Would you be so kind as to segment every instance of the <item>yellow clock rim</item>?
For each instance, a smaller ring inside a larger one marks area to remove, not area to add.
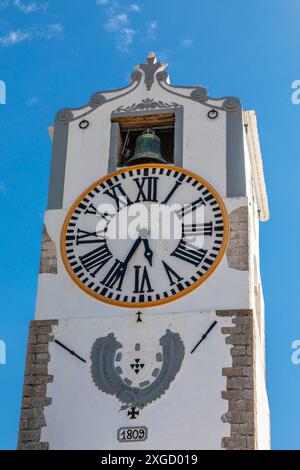
[[[172,165],[162,164],[145,164],[125,167],[106,175],[89,186],[74,202],[68,212],[61,231],[60,244],[62,259],[67,272],[76,285],[88,294],[96,299],[105,303],[124,308],[149,308],[165,304],[179,299],[190,293],[206,281],[214,272],[220,263],[225,253],[228,246],[230,229],[229,224],[229,219],[225,205],[221,197],[212,185],[195,173],[189,170]],[[143,169],[145,168],[160,168],[169,169],[173,171],[178,171],[195,179],[205,186],[215,198],[220,208],[223,217],[224,225],[224,235],[218,255],[213,264],[203,276],[192,285],[182,291],[167,298],[146,302],[138,302],[136,303],[119,301],[107,298],[91,291],[85,284],[80,281],[74,273],[69,263],[67,256],[65,242],[66,233],[69,223],[74,211],[80,202],[94,187],[115,176],[121,173],[128,172],[137,169]]]

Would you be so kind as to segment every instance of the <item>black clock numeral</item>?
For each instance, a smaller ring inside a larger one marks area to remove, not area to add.
[[[126,265],[122,262],[118,260],[116,260],[113,265],[104,278],[101,282],[102,284],[111,289],[113,289],[115,285],[116,283],[117,285],[116,290],[121,291],[124,278],[126,270]]]
[[[89,232],[79,229],[78,229],[76,237],[76,245],[85,244],[99,243],[103,243],[104,240],[100,237],[101,232]]]
[[[191,203],[187,204],[181,209],[178,212],[177,210],[177,215],[183,217],[193,212],[200,207],[206,205],[206,204],[205,200],[201,197],[200,198],[196,200]]]
[[[197,267],[202,261],[206,255],[208,250],[198,249],[192,244],[183,240],[181,240],[178,245],[177,247],[171,255],[190,263]]]
[[[175,192],[182,183],[179,181],[177,181],[169,193],[164,200],[165,201],[162,201],[163,204],[167,204],[168,202],[171,198]]]
[[[97,208],[95,207],[93,203],[91,203],[86,209],[84,213],[85,214],[99,215]]]
[[[107,246],[106,241],[102,241],[103,245],[88,253],[84,255],[79,257],[81,263],[85,269],[89,272],[93,278],[113,256],[109,250]]]
[[[88,253],[82,256],[79,256],[80,261],[85,270],[89,272],[91,276],[95,277],[96,275],[106,264],[113,256],[109,250],[107,246],[105,241],[102,241],[103,245]]]
[[[195,224],[183,225],[183,237],[200,236],[212,236],[213,232],[213,224],[214,223],[210,222],[209,223],[199,224]]]
[[[123,305],[149,305],[166,302],[190,291],[210,274],[221,258],[224,233],[227,229],[222,208],[219,204],[217,196],[198,178],[178,169],[154,167],[144,167],[128,168],[100,180],[94,187],[87,190],[74,207],[67,226],[62,233],[65,244],[63,248],[63,256],[68,272],[73,271],[77,283],[82,285],[96,297],[105,301]],[[168,244],[164,243],[162,233],[159,242],[152,241],[153,233],[140,229],[132,239],[129,235],[123,247],[115,236],[111,244],[108,238],[114,225],[111,221],[115,216],[117,224],[122,223],[119,212],[134,204],[145,204],[151,206],[160,203],[166,206],[175,202],[181,203],[175,209],[175,218],[180,230],[179,237]],[[167,256],[162,256],[163,251]]]
[[[115,202],[117,206],[117,210],[119,211],[121,206],[122,207],[132,204],[132,202],[127,195],[124,189],[123,188],[121,183],[117,183],[109,189],[108,189],[103,193],[105,194],[112,198]]]
[[[158,177],[153,177],[152,176],[148,177],[134,178],[135,183],[137,184],[138,190],[139,191],[135,202],[148,201],[154,202],[158,202],[157,199],[157,183],[159,179]]]
[[[141,266],[134,266],[135,272],[135,288],[134,293],[138,293],[142,294],[146,292],[148,293],[154,291],[151,285],[148,273],[146,267],[143,267],[142,272],[141,274]]]
[[[99,212],[99,210],[95,207],[93,203],[90,203],[89,205],[84,212],[84,214],[89,214],[99,216],[103,218],[108,222],[110,219],[109,214],[107,213],[103,213]]]
[[[182,281],[184,278],[180,276],[164,261],[162,261],[164,267],[170,282],[170,286],[172,286],[177,283]]]

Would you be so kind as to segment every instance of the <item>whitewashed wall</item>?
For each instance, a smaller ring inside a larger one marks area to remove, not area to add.
[[[212,312],[193,312],[175,315],[169,314],[158,316],[154,314],[147,315],[142,323],[136,323],[136,314],[119,312],[114,315],[102,315],[95,318],[61,320],[55,330],[55,337],[88,361],[86,365],[52,342],[50,350],[51,358],[48,369],[55,379],[47,388],[47,395],[53,398],[51,405],[45,408],[45,418],[48,426],[43,428],[41,440],[50,443],[50,449],[206,449],[220,449],[222,438],[230,433],[229,425],[222,422],[221,417],[227,411],[228,401],[221,399],[221,391],[226,389],[226,378],[222,376],[222,368],[231,366],[230,346],[225,344],[224,336],[221,332],[221,326],[231,326],[231,319],[218,317]],[[90,354],[92,345],[96,339],[112,332],[122,344],[134,346],[135,342],[146,343],[150,349],[152,343],[155,352],[160,338],[167,328],[180,335],[185,347],[185,356],[177,376],[163,396],[140,411],[140,416],[134,420],[129,420],[126,411],[120,411],[122,404],[113,396],[99,391],[93,382],[90,371]],[[150,435],[144,443],[119,443],[117,439],[117,429],[125,426],[146,426]],[[191,350],[214,320],[219,322],[195,353],[191,354]]]
[[[254,362],[254,390],[255,404],[256,445],[259,450],[266,450],[270,449],[270,413],[266,385],[265,339],[265,310],[260,271],[259,222],[257,202],[255,196],[253,181],[246,138],[244,139],[245,151],[247,193],[249,196],[249,306],[253,309],[254,342],[253,346]]]

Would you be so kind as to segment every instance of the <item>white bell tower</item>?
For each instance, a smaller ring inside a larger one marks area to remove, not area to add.
[[[35,319],[30,325],[19,433],[19,449],[266,449],[270,447],[269,412],[265,381],[265,353],[264,306],[259,264],[259,222],[268,220],[269,216],[255,112],[242,110],[240,101],[235,97],[212,98],[202,86],[172,86],[165,66],[150,52],[146,62],[135,67],[130,85],[118,90],[95,92],[84,107],[62,110],[57,113],[54,126],[49,129],[53,144],[48,206],[45,216]],[[182,231],[178,239],[172,231],[169,237],[153,237],[153,230],[141,226],[133,237],[116,238],[111,235],[115,226],[122,226],[124,211],[136,209],[141,203],[148,208],[177,204],[176,223]],[[141,148],[142,144],[152,145],[161,160],[152,161],[147,153],[142,162],[133,158]],[[187,215],[202,214],[202,223],[189,223]],[[106,204],[112,211],[101,210]]]

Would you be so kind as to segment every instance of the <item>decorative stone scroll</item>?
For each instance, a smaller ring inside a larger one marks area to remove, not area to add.
[[[115,110],[114,110],[112,114],[121,113],[152,110],[155,109],[172,109],[180,107],[180,105],[175,102],[169,102],[169,103],[161,101],[160,100],[156,101],[153,99],[148,98],[143,100],[139,103],[133,103],[132,105],[124,106],[125,105],[120,106]]]

